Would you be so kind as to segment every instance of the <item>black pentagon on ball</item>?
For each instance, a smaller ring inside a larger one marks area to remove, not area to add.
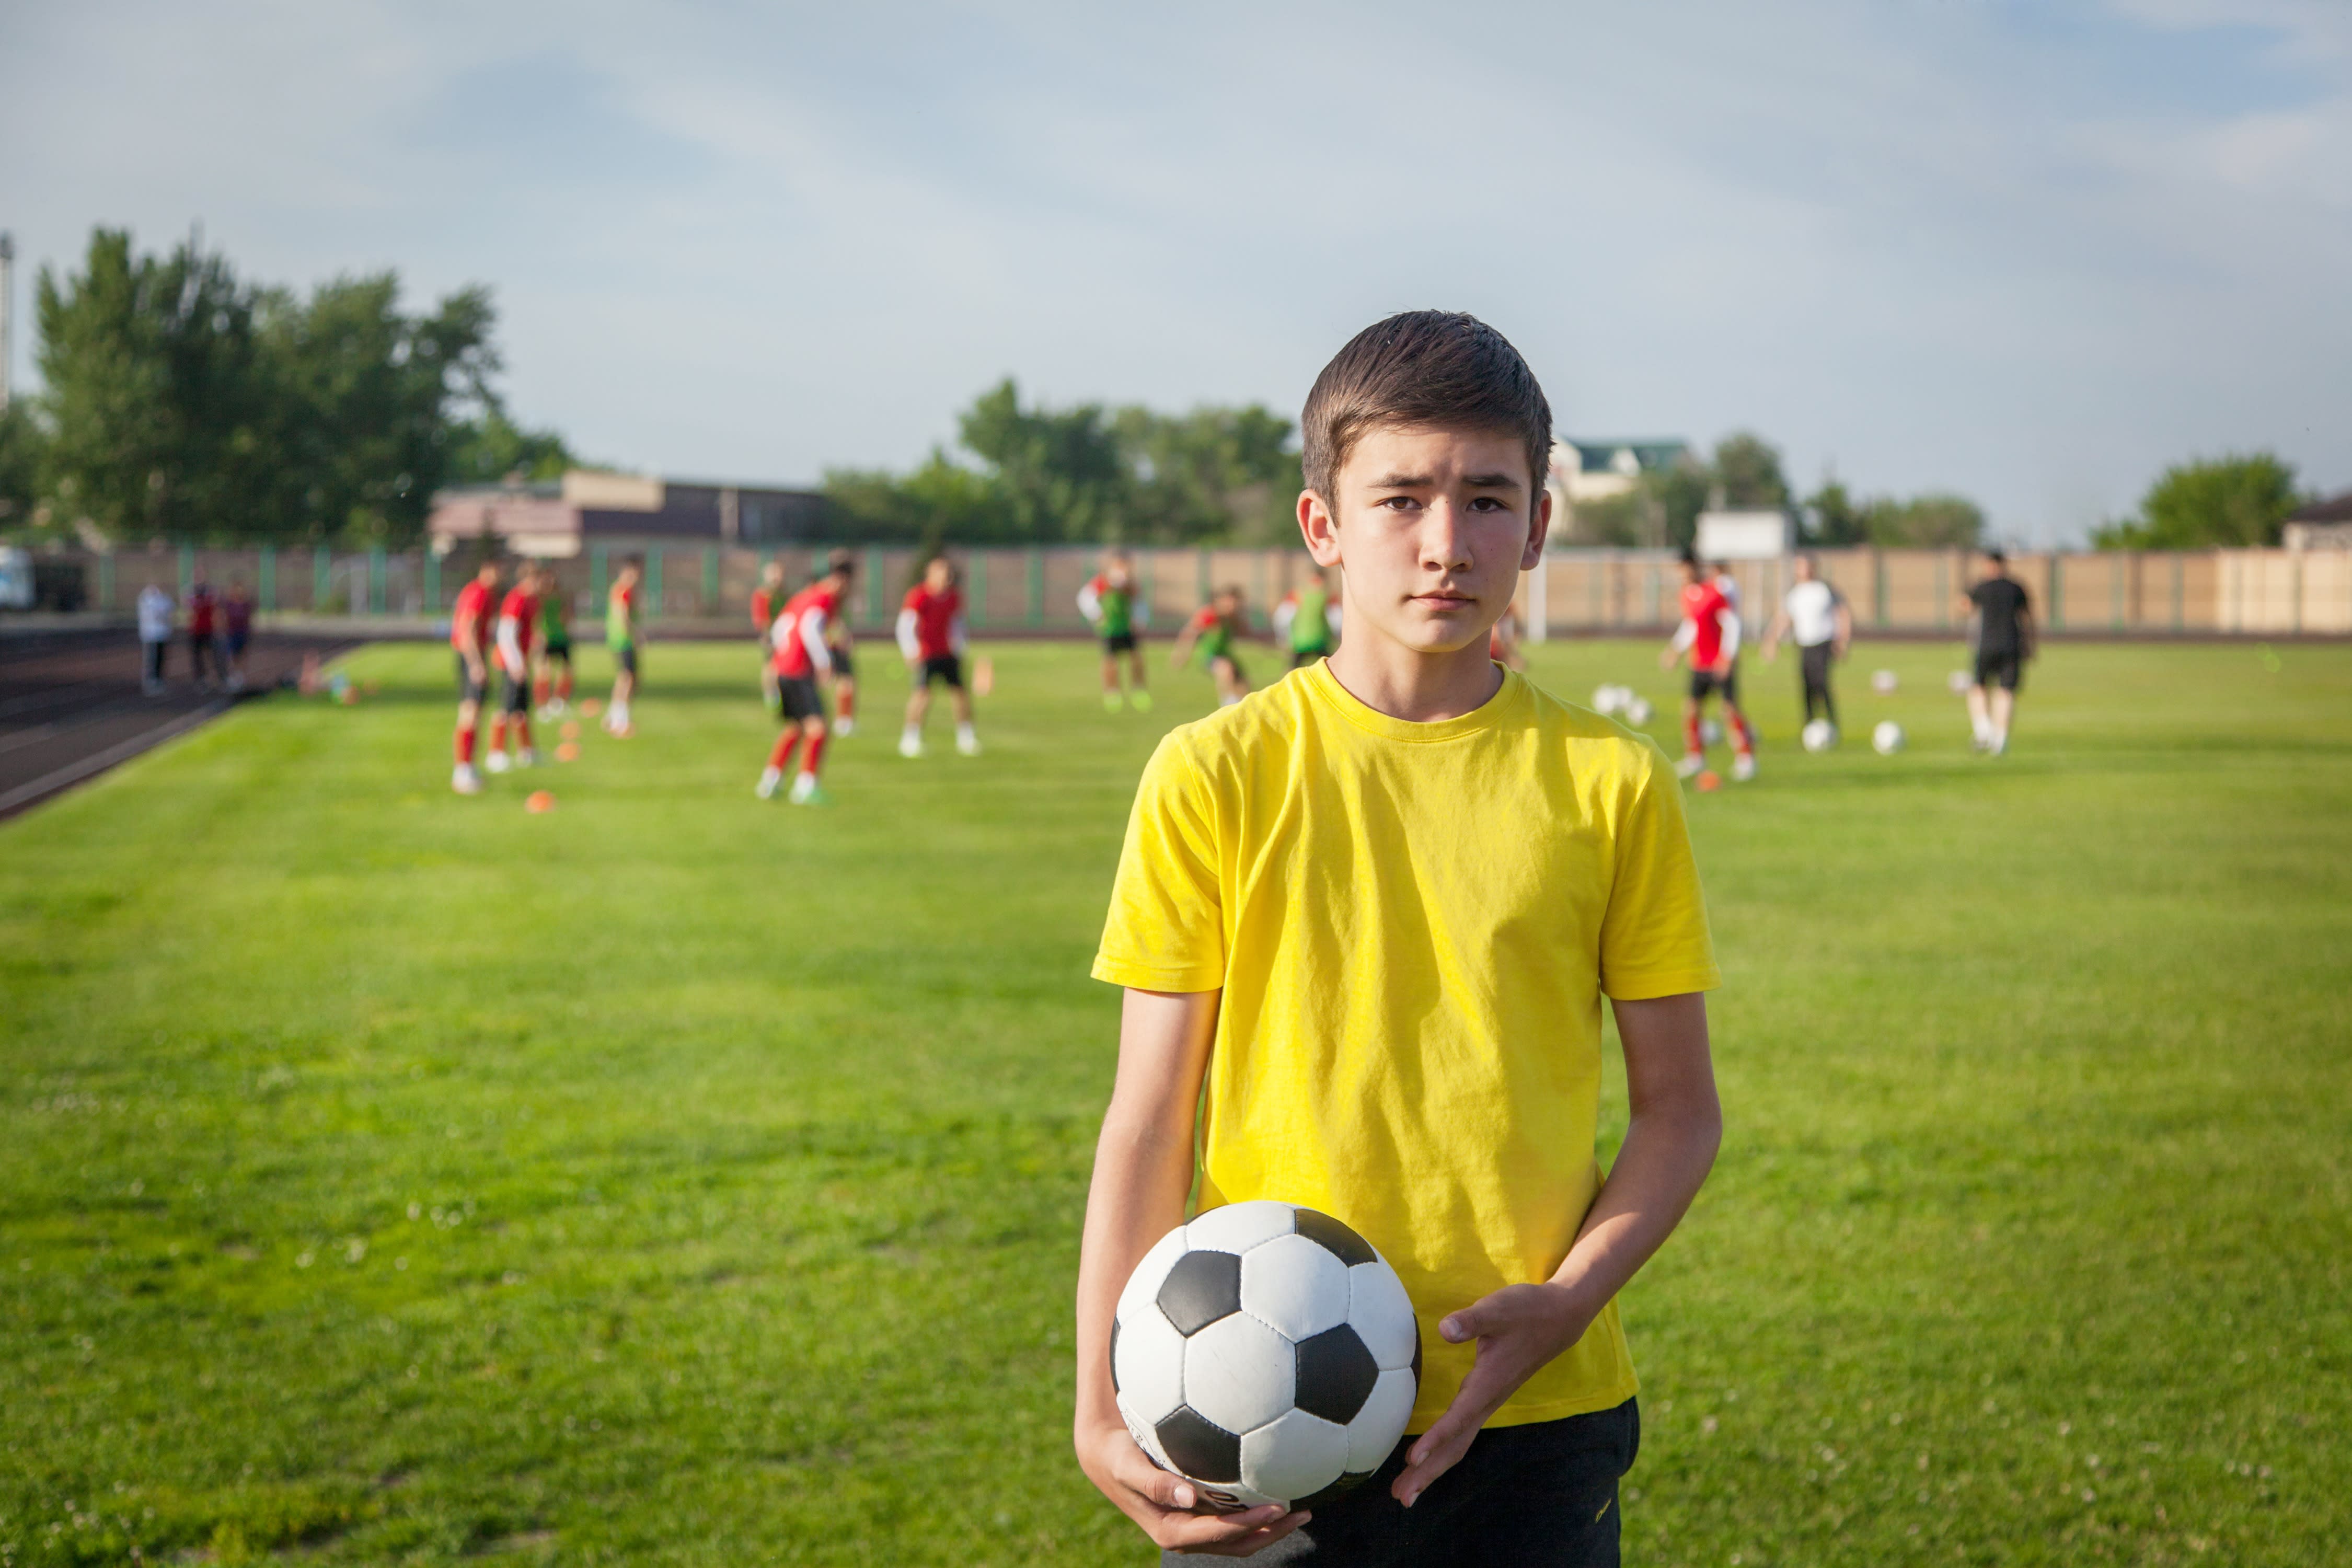
[[[1346,1426],[1356,1417],[1377,1384],[1380,1367],[1351,1325],[1342,1324],[1296,1344],[1296,1407],[1338,1425]]]
[[[1160,1310],[1181,1334],[1189,1336],[1240,1310],[1240,1256],[1216,1251],[1191,1251],[1180,1258],[1162,1283],[1156,1299]]]
[[[1237,1483],[1240,1479],[1240,1436],[1222,1429],[1184,1405],[1160,1420],[1153,1428],[1162,1448],[1176,1469],[1194,1480],[1213,1483]]]
[[[1371,1247],[1349,1226],[1331,1216],[1308,1208],[1299,1207],[1295,1210],[1297,1233],[1318,1243],[1335,1255],[1348,1267],[1375,1261],[1377,1255]]]

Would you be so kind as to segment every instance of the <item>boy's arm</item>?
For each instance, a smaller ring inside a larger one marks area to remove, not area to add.
[[[1761,657],[1768,662],[1777,658],[1777,647],[1781,638],[1792,626],[1788,610],[1784,606],[1777,612],[1768,626],[1761,646]]]
[[[1622,1147],[1561,1266],[1547,1283],[1510,1285],[1442,1320],[1438,1331],[1450,1343],[1476,1340],[1476,1360],[1451,1407],[1412,1446],[1391,1493],[1409,1508],[1434,1479],[1458,1461],[1488,1417],[1534,1373],[1570,1347],[1674,1229],[1704,1182],[1721,1140],[1721,1118],[1712,1069],[1703,993],[1612,1003],[1627,1068],[1631,1119]]]
[[[1076,1400],[1073,1443],[1087,1478],[1161,1547],[1194,1552],[1247,1555],[1287,1533],[1305,1520],[1271,1505],[1232,1515],[1195,1514],[1192,1486],[1155,1466],[1134,1442],[1117,1409],[1109,1366],[1109,1342],[1118,1299],[1137,1262],[1164,1235],[1182,1223],[1193,1175],[1195,1112],[1210,1052],[1220,992],[1161,993],[1131,989],[1125,991],[1117,1079],[1099,1139],[1087,1205],[1076,1300]]]
[[[1660,661],[1662,668],[1672,669],[1679,662],[1685,649],[1690,647],[1696,637],[1696,623],[1686,616],[1681,622],[1668,646],[1661,654]]]

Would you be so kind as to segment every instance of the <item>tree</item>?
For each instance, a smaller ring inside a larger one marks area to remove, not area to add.
[[[1751,432],[1737,432],[1717,442],[1711,470],[1720,506],[1732,510],[1770,510],[1787,507],[1790,493],[1783,473],[1779,450]]]
[[[885,470],[828,469],[824,486],[837,529],[848,542],[914,542],[929,550],[951,540],[973,543],[1011,542],[1018,538],[1010,500],[995,479],[954,462],[944,450],[935,446],[925,464],[902,479]]]
[[[1945,492],[1929,492],[1904,501],[1884,497],[1873,500],[1863,510],[1863,525],[1870,542],[1884,547],[1931,548],[1973,547],[1980,541],[1984,528],[1982,510],[1966,498]]]
[[[13,529],[33,519],[40,490],[40,478],[46,457],[46,434],[34,419],[29,404],[19,398],[0,413],[0,529]]]
[[[1869,537],[1865,519],[1866,505],[1856,502],[1841,481],[1827,477],[1819,489],[1805,501],[1801,521],[1802,535],[1808,543],[1832,547],[1851,546],[1866,542]]]
[[[2138,517],[2120,520],[2093,531],[2093,543],[2099,549],[2200,549],[2220,546],[2277,545],[2285,519],[2300,503],[2294,468],[2269,452],[2260,452],[2174,465],[2157,479],[2143,498]]]
[[[1020,538],[1039,542],[1113,537],[1117,530],[1125,474],[1117,436],[1101,405],[1085,404],[1063,410],[1021,406],[1015,382],[1009,377],[978,398],[958,422],[961,444],[992,467]]]
[[[514,423],[498,402],[492,402],[476,416],[453,427],[446,482],[455,485],[499,483],[518,475],[526,482],[553,481],[571,468],[587,467],[571,450],[562,434],[551,429],[528,429]]]
[[[1119,408],[1113,423],[1126,472],[1126,504],[1114,537],[1132,542],[1179,544],[1214,542],[1265,544],[1296,537],[1295,507],[1304,482],[1298,456],[1288,447],[1293,426],[1260,405],[1237,408],[1202,406],[1181,416],[1161,416],[1138,405]]]

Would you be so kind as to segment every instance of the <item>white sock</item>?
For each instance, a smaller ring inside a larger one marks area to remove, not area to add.
[[[967,745],[976,743],[976,730],[972,724],[965,723],[958,725],[957,737],[959,744]]]

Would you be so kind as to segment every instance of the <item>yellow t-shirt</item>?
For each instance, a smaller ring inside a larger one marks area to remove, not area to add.
[[[1497,695],[1473,714],[1429,724],[1396,720],[1365,706],[1318,663],[1163,740],[1140,782],[1094,976],[1122,986],[1167,992],[1223,991],[1206,1088],[1200,1206],[1271,1198],[1330,1212],[1362,1233],[1400,1272],[1421,1322],[1425,1367],[1410,1430],[1424,1430],[1450,1404],[1475,1355],[1434,1333],[1437,1320],[1508,1283],[1547,1280],[1563,1259],[1601,1180],[1594,1146],[1601,1067],[1600,996],[1643,999],[1705,990],[1720,983],[1676,781],[1654,744],[1506,672]],[[1614,1406],[1637,1390],[1614,1301],[1573,1347],[1526,1383],[1489,1424],[1515,1426]]]

